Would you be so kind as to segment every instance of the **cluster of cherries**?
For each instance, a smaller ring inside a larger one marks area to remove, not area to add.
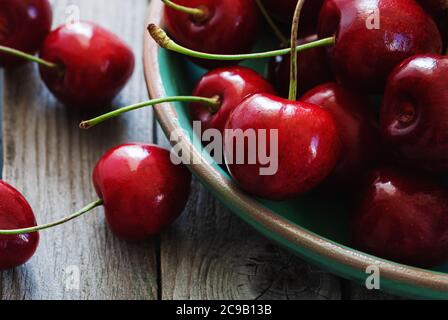
[[[352,229],[353,245],[363,251],[399,262],[420,266],[433,266],[448,260],[448,192],[438,177],[448,171],[448,57],[442,54],[448,43],[448,7],[443,0],[230,0],[164,0],[166,32],[152,23],[148,28],[150,35],[162,47],[191,57],[193,62],[209,70],[199,81],[191,96],[170,97],[152,100],[116,110],[81,123],[81,128],[88,128],[128,111],[164,102],[189,101],[192,119],[201,121],[203,130],[213,128],[223,132],[226,156],[237,152],[227,148],[235,137],[224,134],[225,130],[278,129],[278,171],[273,175],[265,176],[260,173],[265,164],[257,158],[256,163],[227,164],[228,171],[241,189],[255,196],[277,201],[296,198],[312,191],[351,198],[353,204]],[[112,231],[124,239],[139,240],[158,232],[174,221],[183,209],[189,194],[190,175],[185,168],[170,163],[169,152],[154,146],[127,144],[110,151],[98,162],[93,175],[94,184],[100,199],[67,218],[48,225],[36,226],[34,215],[23,197],[8,185],[2,183],[1,200],[5,205],[0,214],[0,238],[0,268],[10,268],[25,262],[34,252],[38,239],[37,231],[71,220],[100,205],[104,205],[107,221]],[[121,41],[104,29],[87,22],[64,26],[49,33],[51,12],[46,0],[10,1],[0,3],[0,55],[0,63],[7,68],[18,62],[9,55],[24,57],[40,49],[40,58],[31,58],[39,63],[42,77],[51,91],[65,104],[89,108],[106,105],[123,86],[132,72],[133,55]],[[281,40],[280,49],[267,52],[251,53],[263,15]],[[269,58],[269,81],[251,69],[235,65],[239,60]],[[41,42],[32,47],[27,29],[37,33],[37,27],[23,26],[24,20],[31,24],[39,20]],[[19,14],[26,15],[34,7],[33,19],[14,20]],[[383,99],[379,115],[373,102],[379,95]],[[283,34],[284,28],[291,29],[290,41]]]

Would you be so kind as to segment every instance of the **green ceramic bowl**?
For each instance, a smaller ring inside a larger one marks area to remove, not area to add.
[[[157,117],[168,138],[174,130],[183,129],[182,133],[174,142],[191,149],[190,156],[194,164],[188,165],[190,169],[212,193],[241,218],[261,233],[305,259],[330,271],[339,276],[364,283],[369,275],[366,270],[371,264],[379,267],[381,278],[381,290],[408,297],[435,299],[448,299],[448,264],[429,270],[402,265],[366,254],[350,248],[348,238],[348,211],[345,205],[336,200],[324,202],[317,198],[310,196],[298,200],[278,203],[254,198],[240,191],[232,182],[227,173],[214,162],[211,157],[203,153],[201,145],[192,141],[192,127],[187,106],[179,103],[161,105],[156,107]],[[191,94],[192,87],[204,72],[184,58],[161,49],[147,36],[145,40],[145,72],[148,88],[152,99],[166,96]],[[149,9],[148,21],[162,26],[162,1],[152,1]],[[266,60],[247,64],[261,73],[265,72]]]

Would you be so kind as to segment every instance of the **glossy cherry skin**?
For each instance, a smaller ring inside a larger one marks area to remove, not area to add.
[[[335,121],[340,135],[341,143],[341,155],[335,169],[325,182],[325,186],[332,190],[336,190],[341,189],[345,192],[359,186],[360,178],[374,165],[380,149],[380,137],[378,125],[376,123],[373,108],[367,98],[354,92],[344,88],[336,83],[328,83],[317,87],[306,93],[300,100],[309,103],[318,105],[330,113]]]
[[[319,47],[299,52],[298,55],[298,61],[297,59],[298,71],[297,91],[299,95],[301,95],[318,85],[331,81],[334,79],[329,62],[327,57],[325,48]],[[290,55],[280,56],[270,59],[269,68],[269,73],[268,77],[282,97],[288,98],[290,77]],[[299,40],[298,45],[318,40],[318,35],[312,35]]]
[[[318,106],[304,102],[290,101],[270,94],[255,94],[245,99],[232,113],[226,125],[225,146],[225,152],[226,164],[233,178],[241,188],[250,194],[272,200],[283,200],[299,196],[313,189],[329,175],[334,168],[339,157],[340,141],[336,125],[331,115],[326,111]],[[255,149],[260,155],[260,144],[266,142],[268,154],[274,155],[274,142],[278,147],[278,157],[273,157],[278,166],[271,166],[271,172],[262,174],[259,169],[269,167],[263,164],[258,156],[254,164],[249,162],[248,152],[253,148],[246,143],[244,144],[245,160],[243,164],[238,164],[237,148],[232,148],[232,144],[237,147],[238,143],[226,130],[240,130],[244,133],[248,133],[253,129],[258,136],[264,128],[267,141],[263,138],[258,140]],[[277,130],[277,141],[271,139],[272,130]]]
[[[299,30],[299,34],[306,35],[317,32],[317,23],[320,10],[324,1],[325,0],[306,0],[303,6],[300,21]],[[267,10],[273,17],[282,22],[290,26],[292,23],[294,13],[298,0],[264,0],[263,2]]]
[[[433,19],[413,0],[326,0],[321,11],[319,21],[319,36],[324,37],[336,35],[336,44],[328,48],[331,61],[337,79],[346,86],[372,93],[378,93],[383,91],[388,76],[395,66],[410,56],[421,53],[441,53],[442,47],[442,41],[441,36]],[[376,12],[379,18],[373,20]]]
[[[93,173],[93,182],[98,195],[104,202],[106,220],[112,232],[121,239],[132,241],[142,240],[159,233],[165,228],[171,225],[184,209],[190,193],[191,174],[183,165],[174,165],[171,161],[169,151],[154,145],[140,144],[125,144],[109,150],[97,163]]]
[[[4,181],[0,181],[0,229],[7,230],[33,227],[36,226],[36,220],[33,212],[30,206],[24,197],[15,189]],[[12,269],[25,263],[32,257],[36,250],[39,242],[39,233],[32,233],[21,235],[0,235],[0,270]]]
[[[442,263],[448,259],[448,192],[425,177],[418,177],[409,172],[405,172],[392,168],[382,168],[373,173],[367,183],[366,190],[362,192],[359,205],[354,214],[352,228],[353,242],[356,248],[379,257],[406,264],[422,267],[430,267]]]
[[[8,47],[28,53],[33,54],[38,51],[44,39],[50,31],[52,22],[52,11],[48,0],[0,0],[0,45]],[[10,55],[0,53],[0,67],[13,67],[25,62],[25,60]]]
[[[384,139],[401,162],[434,173],[444,173],[448,171],[448,57],[437,55],[417,55],[406,60],[395,69],[391,75],[385,93],[381,110],[381,128]]]
[[[50,33],[43,44],[40,54],[41,58],[61,65],[60,69],[40,66],[41,77],[51,92],[64,104],[82,109],[95,108],[108,106],[125,85],[133,72],[135,61],[131,50],[118,36],[91,22],[79,22],[71,25],[63,25]]]
[[[224,132],[225,125],[231,113],[247,96],[258,93],[268,93],[275,94],[273,87],[259,74],[249,68],[238,66],[230,66],[232,67],[219,68],[209,72],[200,79],[193,92],[193,96],[208,97],[210,98],[218,96],[220,100],[220,108],[216,111],[197,103],[192,103],[190,110],[192,116],[192,120],[201,121],[202,130],[215,129]]]
[[[180,44],[194,50],[210,53],[221,54],[238,54],[250,52],[255,42],[258,32],[258,28],[260,19],[257,4],[252,0],[174,0],[175,3],[189,7],[198,8],[202,8],[208,11],[208,15],[206,19],[202,21],[198,21],[187,14],[170,8],[165,5],[164,18],[166,28],[171,37]],[[235,62],[228,62],[194,59],[196,63],[206,68],[211,69],[217,66],[224,66]]]

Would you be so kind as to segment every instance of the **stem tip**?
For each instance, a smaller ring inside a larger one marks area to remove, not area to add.
[[[83,121],[79,124],[79,128],[82,129],[86,130],[91,128],[91,126],[88,121]]]
[[[169,45],[172,40],[171,40],[163,29],[156,25],[151,23],[152,24],[149,24],[147,28],[151,36],[157,43],[160,47],[167,49]]]

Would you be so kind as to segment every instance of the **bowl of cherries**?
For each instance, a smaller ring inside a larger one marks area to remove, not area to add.
[[[155,108],[158,119],[171,143],[183,152],[182,158],[194,174],[229,208],[263,234],[308,260],[347,278],[365,282],[371,266],[378,267],[382,289],[411,297],[448,298],[448,186],[444,180],[448,171],[448,76],[448,59],[446,52],[448,25],[448,5],[446,1],[404,0],[371,1],[367,0],[284,1],[210,0],[152,2],[148,20],[149,37],[145,40],[146,79],[151,97],[161,99]],[[276,154],[274,171],[259,149],[261,145],[271,145],[273,139],[276,147],[268,147],[264,155]],[[249,133],[239,142],[235,131],[244,132],[254,131],[258,144],[251,150]],[[220,153],[210,145],[220,137],[224,150]],[[261,142],[260,129],[268,138]],[[277,135],[275,140],[268,133],[273,129]],[[242,150],[241,162],[236,160]]]
[[[117,237],[127,241],[143,241],[169,227],[181,213],[188,199],[192,172],[221,201],[256,230],[307,260],[346,278],[364,283],[371,281],[383,290],[410,297],[448,299],[448,58],[448,2],[444,0],[163,0],[151,1],[144,50],[146,83],[152,99],[105,113],[80,123],[83,130],[132,110],[152,106],[162,127],[173,146],[171,152],[155,145],[128,143],[112,148],[97,162],[92,174],[92,184],[99,198],[71,215],[51,223],[38,224],[31,208],[20,192],[6,182],[0,181],[0,270],[14,268],[28,261],[38,246],[40,230],[56,227],[102,206],[108,226]],[[48,0],[4,0],[0,5],[0,68],[13,68],[25,61],[38,63],[42,80],[57,99],[68,107],[81,109],[90,116],[104,109],[121,90],[133,72],[135,58],[130,48],[114,34],[91,22],[81,21],[51,30],[52,13]]]

